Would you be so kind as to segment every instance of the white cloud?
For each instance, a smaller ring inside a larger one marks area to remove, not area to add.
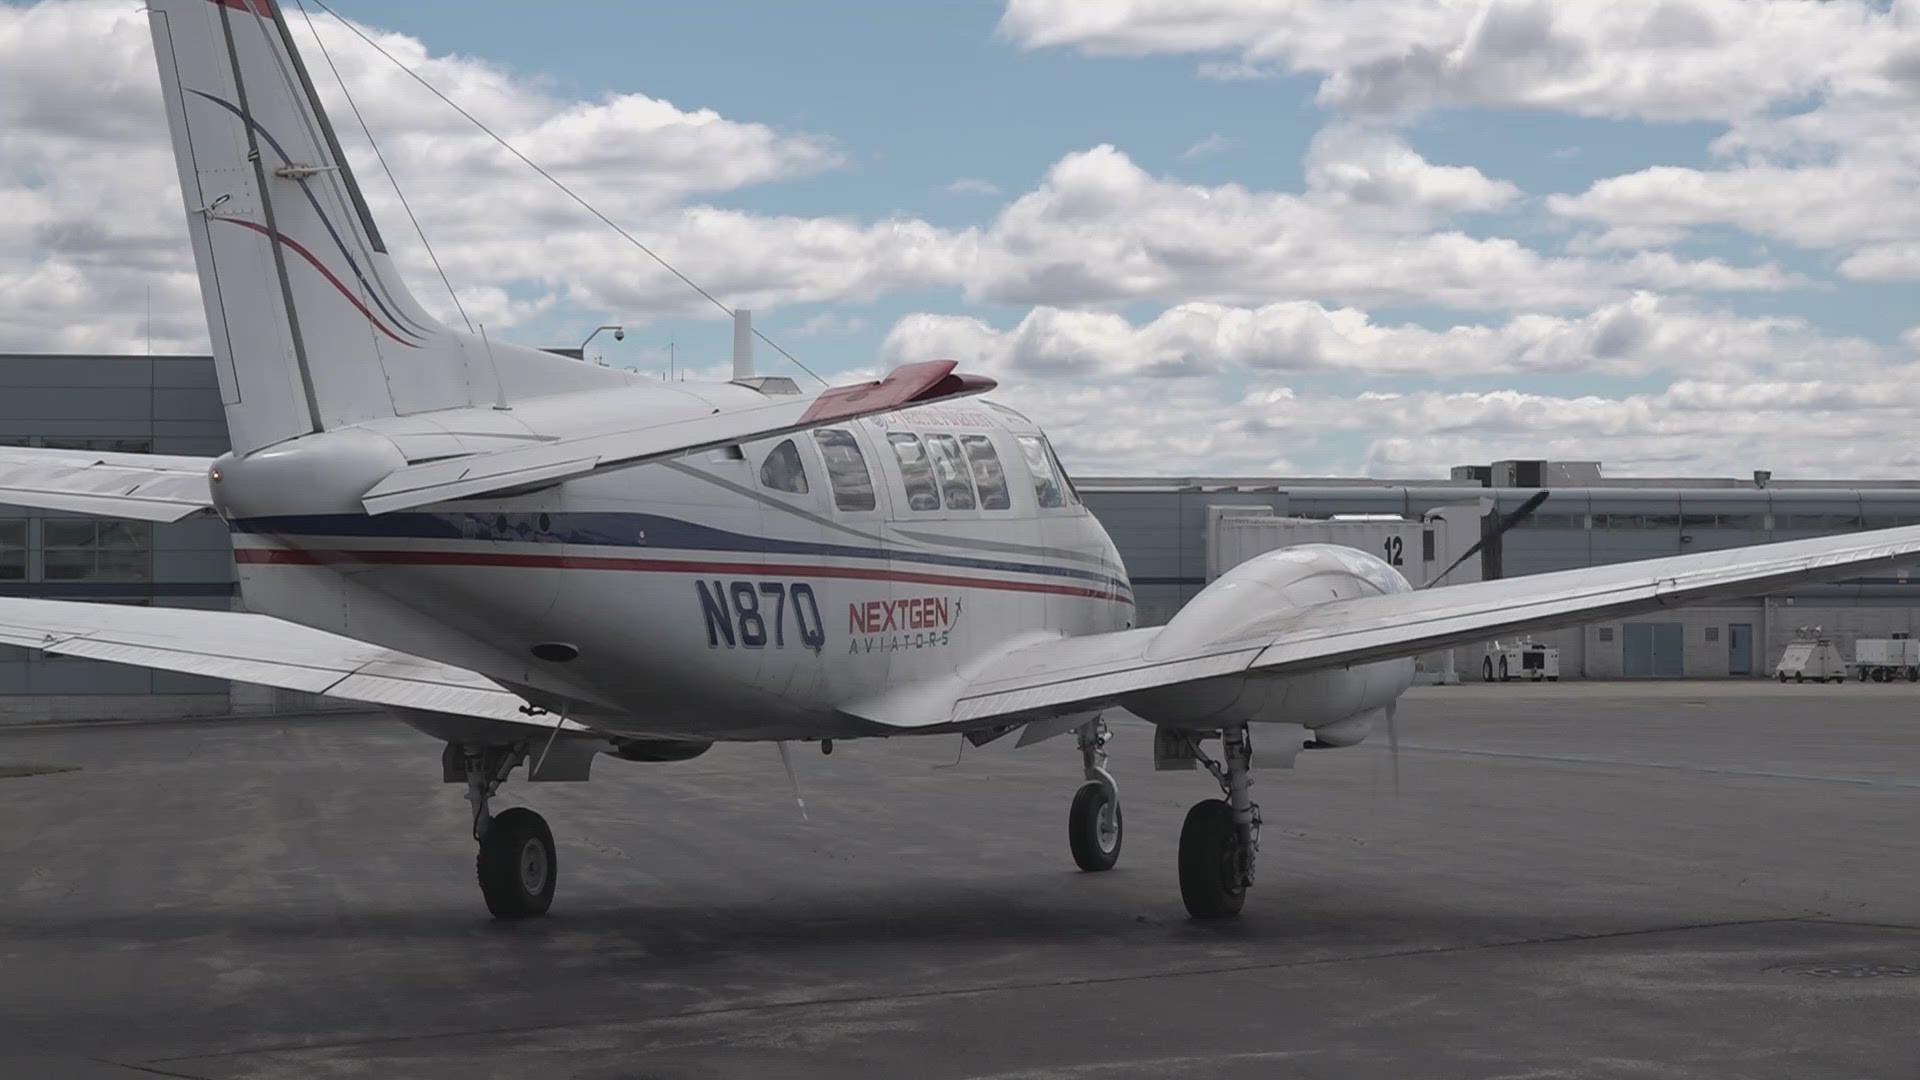
[[[1035,189],[1011,203],[980,237],[978,256],[964,279],[970,296],[997,302],[1065,306],[1133,299],[1259,303],[1279,295],[1364,304],[1422,304],[1465,309],[1507,310],[1578,307],[1615,299],[1644,287],[1678,290],[1772,290],[1801,284],[1798,278],[1771,265],[1737,267],[1715,260],[1685,260],[1660,252],[1608,259],[1545,256],[1511,239],[1475,237],[1443,226],[1456,213],[1501,207],[1518,195],[1514,186],[1467,167],[1432,165],[1386,133],[1336,128],[1313,144],[1305,193],[1256,192],[1234,183],[1208,187],[1152,176],[1111,145],[1066,155]]]
[[[1320,76],[1319,102],[1344,110],[1401,113],[1448,105],[1526,106],[1584,114],[1673,120],[1746,118],[1799,99],[1864,70],[1883,68],[1920,40],[1910,4],[1896,2],[1889,11],[1860,0],[1611,0],[1603,4],[1543,0],[1291,0],[1285,4],[1264,0],[1146,0],[1093,4],[1070,0],[1010,0],[1000,23],[1001,37],[1028,48],[1069,47],[1100,55],[1188,54],[1207,58],[1203,70],[1218,77],[1244,78],[1283,74]]]
[[[998,185],[988,180],[977,178],[961,178],[953,181],[947,185],[946,190],[949,194],[968,196],[981,196],[988,197],[1000,195],[1001,191]]]
[[[1694,307],[1650,294],[1639,294],[1574,317],[1524,314],[1497,325],[1459,325],[1437,330],[1413,324],[1381,325],[1356,308],[1329,309],[1311,301],[1284,301],[1253,308],[1204,303],[1179,304],[1140,326],[1114,313],[1037,307],[1007,331],[972,317],[918,312],[895,323],[881,350],[893,364],[934,355],[957,358],[970,368],[1018,378],[1083,380],[1159,376],[1208,376],[1231,372],[1334,372],[1373,376],[1443,379],[1493,375],[1592,374],[1635,376],[1666,372],[1739,381],[1781,376],[1830,377],[1883,362],[1881,348],[1860,339],[1823,335],[1799,319],[1746,317]]]
[[[799,338],[824,337],[841,337],[864,332],[868,326],[866,320],[857,316],[851,316],[831,311],[822,311],[811,316],[796,328],[789,332],[792,336]]]
[[[1234,140],[1220,133],[1210,133],[1187,147],[1180,155],[1183,160],[1196,160],[1216,156],[1231,148],[1234,144]]]

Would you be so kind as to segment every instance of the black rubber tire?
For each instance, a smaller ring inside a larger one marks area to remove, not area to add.
[[[1920,669],[1912,668],[1907,669],[1907,679],[1910,683],[1915,682],[1920,682]]]
[[[1546,681],[1553,682],[1559,681],[1559,676],[1555,675],[1551,675],[1546,677]]]
[[[1776,672],[1777,682],[1784,684],[1787,680],[1788,676],[1784,671]]]
[[[1507,681],[1511,681],[1511,676],[1509,670],[1509,666],[1506,658],[1502,657],[1499,663],[1499,681],[1503,683]]]
[[[1186,816],[1180,836],[1178,858],[1180,887],[1183,901],[1191,917],[1198,919],[1234,918],[1241,911],[1245,898],[1245,888],[1239,883],[1237,867],[1240,842],[1231,807],[1225,800],[1211,799],[1195,804]]]
[[[1793,680],[1797,683],[1804,683],[1805,679],[1804,674],[1796,674]]]
[[[1494,677],[1493,662],[1491,658],[1485,658],[1483,661],[1483,681],[1488,682],[1494,682]]]
[[[1111,870],[1117,863],[1124,838],[1123,820],[1119,803],[1110,799],[1104,786],[1096,781],[1088,781],[1077,790],[1071,804],[1069,818],[1069,839],[1074,861],[1081,870],[1092,872]],[[1100,815],[1110,804],[1112,809],[1113,832],[1110,847],[1103,845]]]
[[[513,806],[493,818],[480,842],[476,863],[477,878],[487,906],[493,916],[500,919],[521,919],[544,915],[551,905],[557,881],[557,856],[553,836],[543,817],[531,809]],[[544,874],[529,868],[543,854]]]

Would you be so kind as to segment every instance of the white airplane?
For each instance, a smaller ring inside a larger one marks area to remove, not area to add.
[[[941,362],[904,366],[878,382],[802,395],[785,379],[675,385],[453,331],[428,316],[401,284],[274,0],[149,0],[153,35],[233,450],[217,459],[0,448],[0,503],[159,522],[216,512],[230,525],[246,613],[0,598],[0,644],[300,690],[382,707],[444,743],[443,780],[467,785],[484,901],[499,918],[542,915],[554,896],[558,859],[547,823],[525,807],[491,814],[490,799],[517,766],[532,780],[585,780],[597,754],[650,763],[691,758],[720,740],[785,741],[963,733],[979,742],[1020,729],[1020,743],[1077,732],[1084,776],[1069,813],[1071,853],[1084,870],[1113,867],[1123,840],[1118,787],[1106,768],[1104,710],[1124,708],[1156,725],[1156,764],[1209,770],[1225,797],[1195,804],[1182,827],[1178,860],[1183,902],[1196,918],[1236,915],[1253,880],[1261,815],[1250,793],[1254,727],[1263,727],[1262,764],[1289,764],[1300,748],[1358,744],[1411,683],[1414,654],[1493,637],[1851,574],[1920,555],[1920,526],[1416,591],[1385,561],[1342,546],[1305,545],[1260,556],[1216,580],[1163,627],[1136,628],[1128,579],[1110,539],[1081,503],[1040,429],[1016,412],[972,396],[994,385]]]

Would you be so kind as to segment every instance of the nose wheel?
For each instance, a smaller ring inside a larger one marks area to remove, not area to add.
[[[1088,872],[1109,870],[1117,864],[1123,840],[1123,824],[1117,784],[1106,766],[1109,757],[1105,749],[1112,736],[1103,718],[1097,717],[1077,729],[1086,782],[1076,792],[1070,808],[1068,827],[1070,847],[1077,867]]]

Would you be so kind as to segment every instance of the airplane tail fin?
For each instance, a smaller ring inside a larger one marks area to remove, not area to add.
[[[453,332],[429,316],[403,285],[296,48],[278,0],[150,0],[152,32],[219,379],[235,452],[244,453],[305,434],[383,417],[488,403],[515,393],[547,393],[627,381],[626,376],[589,364]]]

